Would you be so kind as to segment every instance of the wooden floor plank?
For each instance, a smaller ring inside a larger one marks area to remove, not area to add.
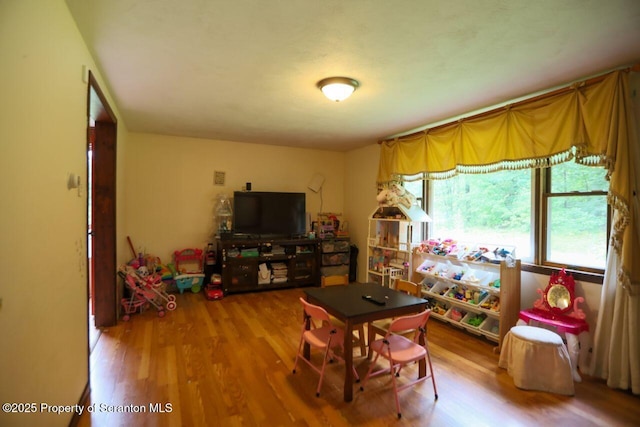
[[[146,425],[151,426],[383,426],[398,425],[390,379],[383,376],[370,381],[363,392],[355,385],[353,402],[345,403],[342,399],[343,364],[335,363],[328,366],[320,397],[314,395],[319,375],[302,363],[293,375],[292,370],[299,341],[302,312],[298,298],[304,295],[301,288],[228,296],[218,301],[207,301],[202,294],[177,294],[178,309],[160,318],[153,309],[133,315],[129,321],[103,331],[91,356],[91,384],[90,403],[106,410],[85,411],[78,421],[80,426]],[[505,370],[499,368],[494,343],[433,319],[427,329],[439,396],[436,402],[430,380],[401,393],[402,426],[536,426],[543,425],[584,426],[640,426],[640,399],[627,392],[608,388],[603,381],[583,375],[583,383],[576,383],[576,395],[572,397],[517,389]],[[365,375],[370,363],[355,350],[353,362],[360,375]],[[131,406],[146,409],[143,413],[122,412]],[[170,411],[151,413],[152,407],[166,409],[168,403]],[[406,370],[416,374],[416,366]]]

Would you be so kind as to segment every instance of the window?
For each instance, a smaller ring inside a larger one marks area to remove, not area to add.
[[[571,161],[538,171],[529,169],[519,170],[509,170],[483,174],[459,174],[449,179],[425,181],[429,184],[426,189],[423,181],[405,182],[405,188],[413,193],[432,219],[424,233],[425,238],[452,238],[461,242],[493,244],[506,247],[513,245],[516,249],[516,257],[522,259],[524,263],[553,267],[567,266],[573,269],[601,273],[605,266],[609,224],[608,207],[606,198],[608,187],[604,168],[583,166]]]
[[[432,180],[429,192],[429,207],[427,211],[434,221],[430,224],[429,236],[436,238],[451,238],[463,242],[492,244],[516,247],[516,256],[521,259],[532,261],[531,235],[532,225],[532,199],[531,194],[532,170],[517,170],[482,174],[459,174],[452,178],[444,180]]]
[[[546,222],[543,235],[544,245],[543,264],[576,266],[604,270],[606,261],[608,226],[608,211],[607,198],[608,182],[605,178],[604,168],[587,167],[569,161],[545,170],[545,180],[542,209],[547,213],[542,217]]]

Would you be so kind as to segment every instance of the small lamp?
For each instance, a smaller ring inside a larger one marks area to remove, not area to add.
[[[322,91],[327,98],[333,101],[338,102],[345,100],[352,94],[359,85],[358,81],[345,77],[330,77],[322,80],[317,83],[317,87]]]

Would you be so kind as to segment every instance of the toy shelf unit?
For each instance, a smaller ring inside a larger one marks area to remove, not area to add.
[[[321,250],[321,261],[320,274],[325,277],[340,276],[348,275],[350,266],[350,242],[349,238],[337,238],[333,239],[323,239],[320,244]]]
[[[437,255],[430,253],[422,253],[416,250],[413,255],[413,260],[416,267],[411,280],[421,284],[423,297],[428,300],[434,318],[441,320],[498,343],[498,350],[505,335],[511,327],[516,325],[520,308],[521,265],[520,260],[514,259],[501,260],[499,263],[491,262],[471,261],[453,256]]]
[[[421,224],[430,220],[426,213],[419,207],[415,205],[408,207],[400,206],[380,206],[371,215],[369,220],[368,243],[367,247],[368,265],[367,276],[369,282],[374,282],[386,287],[393,287],[394,280],[401,278],[408,279],[412,261],[411,256],[412,250],[420,241]]]
[[[218,253],[221,260],[221,272],[224,294],[312,285],[317,285],[319,281],[319,267],[318,257],[320,252],[318,239],[235,239],[219,239],[217,243]]]

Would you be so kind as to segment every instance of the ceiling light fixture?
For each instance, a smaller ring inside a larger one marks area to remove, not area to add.
[[[322,91],[327,98],[333,101],[338,102],[345,100],[352,94],[359,85],[358,81],[345,77],[330,77],[322,80],[317,83],[317,87]]]

